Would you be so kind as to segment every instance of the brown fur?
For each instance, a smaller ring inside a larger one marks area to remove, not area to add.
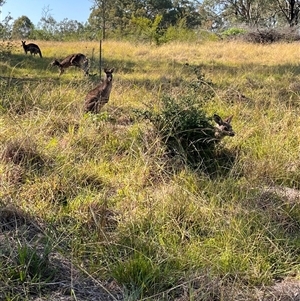
[[[33,43],[30,43],[26,45],[26,41],[21,41],[22,43],[23,48],[26,54],[27,54],[28,50],[32,56],[33,53],[35,57],[36,53],[37,55],[38,53],[41,58],[42,58],[42,54],[40,49],[39,46]]]
[[[106,73],[106,77],[104,81],[102,82],[87,94],[85,100],[85,112],[99,113],[101,109],[109,100],[110,95],[112,87],[112,82],[113,78],[112,74],[114,70],[114,68],[110,69],[105,68],[104,71]]]
[[[235,136],[235,133],[232,128],[231,124],[230,124],[233,117],[233,116],[228,117],[223,120],[219,115],[215,114],[214,114],[213,118],[217,125],[216,124],[215,131],[215,135],[216,139],[220,140],[226,136]]]
[[[77,54],[72,54],[68,56],[60,62],[56,59],[50,64],[53,66],[58,66],[60,70],[60,74],[58,75],[62,75],[65,71],[68,68],[72,66],[82,69],[85,73],[85,75],[89,75],[88,60],[85,55],[84,55],[80,53],[75,53]]]

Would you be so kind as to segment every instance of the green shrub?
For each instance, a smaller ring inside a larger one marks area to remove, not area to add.
[[[216,144],[216,140],[214,134],[214,127],[211,122],[211,118],[207,117],[204,111],[203,111],[192,97],[187,95],[177,100],[169,96],[164,96],[162,99],[162,108],[160,112],[151,116],[150,118],[158,132],[159,132],[163,141],[166,145],[170,155],[178,155],[182,157],[184,161],[190,164],[194,164],[205,163],[205,159],[212,158]]]
[[[247,31],[243,29],[237,28],[230,28],[226,30],[222,33],[223,38],[224,37],[233,37],[238,35],[245,34]]]

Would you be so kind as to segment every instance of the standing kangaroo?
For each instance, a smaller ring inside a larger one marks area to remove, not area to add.
[[[21,41],[22,43],[23,48],[26,54],[27,54],[28,50],[32,56],[33,53],[35,57],[36,53],[37,55],[38,53],[41,58],[42,58],[42,54],[40,49],[39,46],[33,43],[30,43],[26,45],[26,41]]]
[[[111,93],[113,76],[112,75],[114,68],[110,69],[105,68],[104,71],[106,75],[106,79],[102,82],[87,94],[85,100],[85,112],[99,113],[100,109],[109,101],[110,93]]]
[[[233,117],[233,116],[228,117],[223,120],[219,115],[215,114],[214,114],[213,118],[217,125],[216,125],[214,129],[215,133],[214,134],[216,139],[219,141],[226,136],[235,136],[235,132],[233,130],[231,124],[230,124]]]
[[[53,66],[58,66],[60,70],[60,74],[58,75],[62,75],[65,71],[68,68],[72,66],[82,69],[84,71],[85,75],[89,75],[89,66],[88,60],[86,56],[80,53],[75,53],[77,54],[72,54],[68,56],[60,62],[56,59],[50,64]]]

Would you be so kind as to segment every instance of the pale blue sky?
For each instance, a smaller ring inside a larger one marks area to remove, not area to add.
[[[6,3],[0,8],[1,12],[1,21],[10,13],[14,20],[24,15],[28,17],[32,22],[36,26],[41,19],[44,8],[49,8],[49,12],[56,21],[59,22],[66,18],[70,20],[76,20],[79,22],[85,23],[87,21],[90,14],[90,9],[95,1],[92,0],[6,0]]]

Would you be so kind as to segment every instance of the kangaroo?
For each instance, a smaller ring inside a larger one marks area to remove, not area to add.
[[[60,72],[59,76],[60,76],[64,73],[66,69],[72,66],[82,69],[84,71],[85,75],[89,75],[89,64],[88,60],[86,56],[80,53],[75,53],[77,54],[72,54],[68,56],[60,62],[56,59],[50,64],[53,66],[58,66],[60,70]]]
[[[214,114],[213,118],[217,125],[216,125],[214,129],[215,133],[214,133],[216,140],[220,141],[222,139],[226,136],[235,136],[235,133],[232,128],[231,124],[230,124],[233,117],[233,116],[228,117],[223,120],[219,115],[215,114]]]
[[[110,93],[111,93],[113,76],[112,75],[114,68],[110,69],[105,68],[104,71],[106,75],[106,79],[102,82],[87,94],[85,100],[85,112],[99,113],[100,109],[109,101]]]
[[[40,49],[39,46],[33,43],[30,43],[26,45],[26,41],[21,41],[22,43],[23,48],[26,54],[27,54],[28,50],[32,56],[33,53],[35,57],[36,53],[37,55],[38,53],[41,58],[42,58],[42,54]]]

